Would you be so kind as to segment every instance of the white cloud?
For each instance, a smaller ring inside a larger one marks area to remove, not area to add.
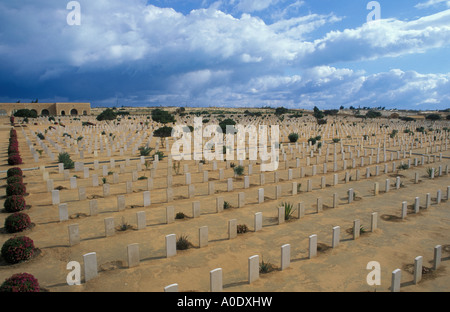
[[[450,1],[446,0],[427,0],[429,1],[419,3],[415,6],[416,8],[421,9],[427,8],[438,5],[443,3],[446,4],[447,7],[450,7]]]
[[[264,10],[273,5],[277,4],[280,0],[239,0],[239,1],[236,6],[241,11],[250,13],[252,12]]]
[[[344,105],[368,105],[382,101],[401,105],[405,103],[444,103],[449,100],[449,75],[421,75],[417,72],[396,70],[372,75],[339,67],[338,62],[367,60],[423,52],[448,45],[450,41],[450,9],[408,22],[391,19],[363,25],[353,29],[331,31],[322,38],[308,39],[318,28],[341,21],[339,17],[331,13],[326,15],[313,14],[285,19],[290,14],[281,14],[275,23],[268,24],[258,17],[245,13],[238,18],[219,10],[223,2],[217,1],[205,9],[194,10],[185,15],[170,8],[162,8],[147,4],[144,0],[121,1],[117,0],[101,0],[81,2],[82,14],[82,26],[67,26],[65,5],[49,0],[37,4],[33,1],[23,0],[28,5],[22,8],[17,2],[0,3],[0,19],[5,26],[0,29],[0,59],[0,75],[9,79],[21,77],[43,83],[59,83],[62,90],[70,89],[69,83],[77,78],[81,88],[72,92],[92,94],[107,93],[102,98],[110,98],[115,92],[129,95],[130,101],[142,100],[172,104],[193,102],[205,105],[281,105],[295,107],[299,105],[339,106]],[[277,0],[256,1],[242,0],[231,4],[241,7],[243,12],[254,12],[276,5]],[[292,10],[302,7],[303,1],[296,1],[285,9]]]

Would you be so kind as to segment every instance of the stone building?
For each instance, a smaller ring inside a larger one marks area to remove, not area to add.
[[[0,116],[2,115],[11,116],[15,112],[20,109],[28,109],[36,111],[37,115],[50,116],[69,116],[90,115],[91,111],[90,103],[0,103]]]

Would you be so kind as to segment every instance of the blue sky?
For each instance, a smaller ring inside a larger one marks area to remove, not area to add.
[[[72,12],[65,7],[69,1],[53,0],[0,1],[0,102],[28,102],[38,98],[40,102],[89,101],[94,106],[191,106],[246,107],[279,106],[310,109],[316,106],[325,109],[354,106],[363,106],[425,110],[450,108],[450,0],[414,0],[378,1],[381,11],[381,20],[368,23],[367,0],[221,0],[148,1],[142,0],[79,0],[81,25],[67,25],[67,15]]]

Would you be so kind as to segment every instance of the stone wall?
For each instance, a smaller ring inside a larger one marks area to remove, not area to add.
[[[60,116],[69,115],[75,116],[82,115],[91,115],[91,110],[90,103],[0,103],[0,115],[5,115],[10,116],[16,111],[20,109],[26,109],[35,110],[38,115]]]

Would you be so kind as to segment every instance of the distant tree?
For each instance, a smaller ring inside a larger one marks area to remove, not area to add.
[[[338,115],[339,111],[340,110],[333,109],[331,110],[324,110],[324,112],[323,112],[325,116],[334,116]]]
[[[158,128],[158,129],[154,131],[153,135],[156,137],[165,138],[165,137],[169,137],[173,134],[172,133],[173,128],[171,127],[163,126],[165,127]]]
[[[382,115],[381,113],[373,110],[371,110],[367,112],[366,115],[367,118],[374,118],[381,117]]]
[[[313,116],[318,120],[323,119],[325,116],[324,112],[320,110],[316,105],[314,108],[314,111]]]
[[[175,121],[175,117],[171,114],[168,112],[161,109],[156,109],[152,111],[151,116],[153,121],[158,122],[164,124],[170,123],[174,123]]]
[[[450,115],[447,115],[446,118],[448,120],[450,120]]]
[[[222,130],[223,133],[226,134],[227,128],[227,126],[234,126],[236,125],[236,122],[233,120],[229,118],[220,122],[219,125]],[[235,132],[236,134],[236,129],[233,127],[234,134]]]
[[[15,117],[33,118],[37,118],[37,112],[33,110],[27,109],[18,109],[14,114]]]
[[[282,115],[288,113],[289,110],[283,107],[278,107],[277,109],[276,107],[275,114],[278,115]]]
[[[293,133],[289,134],[288,138],[291,143],[294,143],[298,141],[299,135],[296,133]]]
[[[344,106],[340,106],[340,110],[344,110]]]
[[[401,117],[400,116],[398,113],[395,113],[391,114],[389,118],[393,119],[397,119]]]
[[[438,120],[441,120],[442,117],[438,114],[430,114],[425,117],[427,118],[425,119],[434,121]]]
[[[117,114],[113,109],[109,108],[108,108],[98,115],[96,119],[99,121],[106,120],[114,120],[117,118]]]

